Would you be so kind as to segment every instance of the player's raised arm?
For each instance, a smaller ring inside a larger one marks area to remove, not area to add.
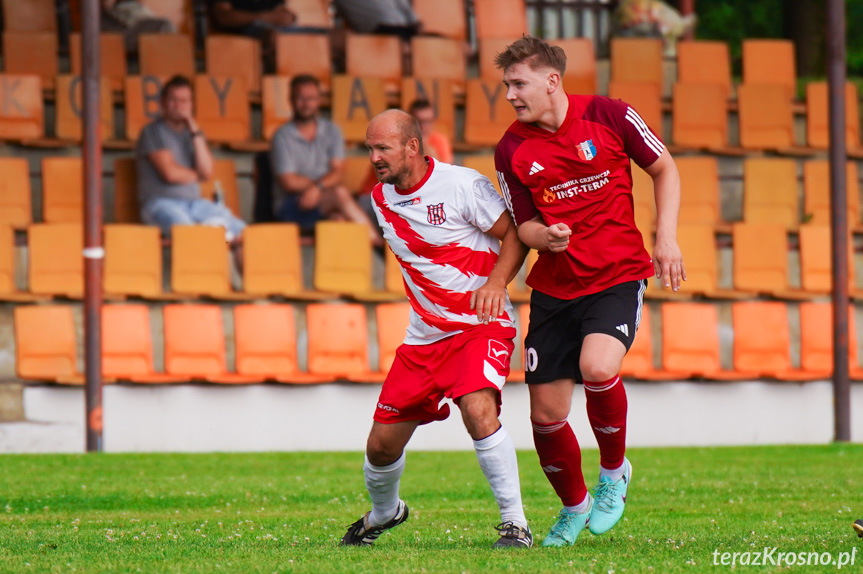
[[[529,249],[520,240],[515,226],[508,212],[504,211],[496,222],[487,233],[502,241],[499,257],[485,284],[473,292],[471,296],[471,308],[476,310],[478,320],[486,324],[495,320],[504,309],[506,302],[506,286],[516,275],[521,267]]]
[[[658,159],[645,170],[653,178],[657,218],[656,246],[652,255],[656,277],[662,280],[666,287],[670,286],[675,291],[679,290],[682,281],[687,280],[681,251],[677,242],[676,234],[681,192],[679,173],[668,151],[664,150]]]

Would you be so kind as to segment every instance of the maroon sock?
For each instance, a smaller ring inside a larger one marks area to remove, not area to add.
[[[587,492],[581,468],[581,454],[578,442],[568,422],[562,421],[548,425],[532,422],[534,441],[541,465],[549,481],[565,506],[576,506],[584,500]]]
[[[608,469],[617,469],[624,463],[626,431],[627,399],[623,384],[619,376],[615,376],[610,380],[598,382],[584,381],[584,385],[586,396],[587,415],[599,446],[601,467]]]

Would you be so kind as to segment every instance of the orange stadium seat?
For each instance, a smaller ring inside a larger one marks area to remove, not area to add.
[[[32,220],[32,208],[30,180],[28,162],[23,158],[1,157],[0,162],[0,172],[3,176],[0,180],[0,225],[12,227],[18,229],[24,229]]]
[[[366,128],[370,120],[376,115],[387,109],[386,98],[383,82],[380,78],[365,78],[337,75],[332,78],[332,104],[331,111],[332,119],[341,129],[346,142],[357,143],[365,141]]]
[[[743,84],[748,86],[755,85],[775,85],[784,87],[785,98],[789,100],[794,99],[796,90],[796,75],[794,43],[790,40],[782,39],[743,39],[742,44],[743,78]]]
[[[383,81],[385,90],[389,93],[394,93],[398,90],[403,73],[401,39],[397,36],[348,33],[346,39],[346,73],[350,76],[365,78],[377,78]]]
[[[648,84],[654,86],[661,97],[663,86],[662,53],[662,40],[655,38],[613,38],[610,43],[610,78],[611,82],[631,84]]]
[[[685,379],[692,377],[691,373],[665,371],[654,366],[654,357],[651,311],[649,305],[642,305],[639,325],[632,345],[623,360],[620,372],[620,376],[624,378],[633,378],[652,381]]]
[[[270,140],[275,132],[282,124],[291,119],[292,115],[291,105],[289,101],[289,90],[290,78],[279,76],[264,76],[262,83],[262,132],[264,139]],[[280,35],[279,37],[289,37],[292,35]]]
[[[662,366],[672,372],[685,372],[708,379],[719,380],[744,380],[758,377],[753,373],[722,369],[720,355],[719,326],[717,306],[711,303],[664,303],[661,308],[662,320]]]
[[[757,373],[759,377],[768,377],[781,380],[792,381],[811,380],[818,377],[812,373],[793,367],[791,357],[791,341],[786,302],[750,301],[733,303],[732,308],[732,321],[734,334],[733,361],[736,370]]]
[[[43,88],[53,89],[55,85],[55,79],[59,69],[57,36],[55,32],[40,32],[4,31],[3,36],[3,62],[5,74],[27,75],[31,74],[39,76]]]
[[[724,41],[690,40],[685,40],[677,42],[677,64],[678,82],[684,84],[705,84],[721,86],[726,101],[731,95],[731,79],[730,60],[728,44]]]
[[[0,301],[21,302],[31,302],[50,299],[49,297],[41,296],[19,290],[16,285],[16,253],[14,231],[12,227],[4,224],[0,224]]]
[[[570,94],[597,94],[597,71],[593,40],[589,38],[565,38],[551,41],[551,44],[562,48],[567,56],[565,71],[562,78],[565,91]]]
[[[139,223],[140,219],[137,197],[137,182],[136,159],[132,157],[121,157],[114,160],[114,191],[113,195],[114,205],[114,223]]]
[[[244,252],[243,281],[244,291],[259,296],[279,295],[289,299],[312,300],[335,297],[334,295],[305,289],[303,285],[302,260],[298,225],[291,223],[267,223],[248,226],[244,231],[243,238]]]
[[[368,327],[365,306],[357,303],[342,304],[336,303],[313,303],[306,306],[306,326],[308,334],[308,352],[307,357],[309,373],[339,379],[365,381],[369,378],[377,379],[379,375],[369,370],[368,355]]]
[[[713,224],[699,224],[683,223],[678,226],[677,237],[678,243],[683,253],[686,264],[687,279],[684,287],[686,292],[700,294],[710,298],[743,298],[755,296],[754,292],[743,292],[720,288],[718,275],[719,263],[719,255],[716,246],[716,241]]]
[[[84,288],[83,239],[83,227],[81,223],[36,223],[28,226],[29,268],[29,289],[32,293],[80,299],[83,295]]]
[[[174,293],[192,296],[205,296],[223,299],[248,299],[243,295],[232,291],[231,286],[229,252],[225,237],[225,230],[221,227],[198,225],[174,225],[171,231],[171,288]]]
[[[385,275],[384,280],[385,290],[405,296],[406,294],[404,279],[401,266],[392,250],[388,248],[385,251],[385,262],[384,271]]]
[[[682,195],[679,216],[679,222],[690,224],[706,224],[714,226],[718,231],[730,232],[730,225],[723,220],[720,205],[720,191],[717,159],[712,156],[683,156],[675,159],[681,181],[681,188],[687,191]]]
[[[398,302],[396,303],[383,303],[375,306],[377,324],[379,371],[385,374],[388,373],[394,361],[398,347],[403,343],[410,319],[411,304],[407,302]]]
[[[807,123],[807,146],[819,149],[827,149],[829,145],[828,96],[828,87],[827,82],[809,82],[806,87]],[[859,131],[859,114],[858,93],[856,84],[849,82],[845,84],[845,117],[846,145],[849,150],[857,150],[861,147]]]
[[[823,379],[832,376],[834,347],[833,340],[833,307],[831,302],[807,302],[800,304],[799,310],[800,316],[800,357],[801,369],[812,373],[814,377]],[[859,363],[854,306],[849,306],[848,330],[849,368],[851,379],[856,381],[863,379],[863,369],[860,368]]]
[[[480,40],[488,38],[519,38],[524,34],[529,33],[525,0],[473,0],[473,4],[476,38]]]
[[[57,17],[55,0],[3,0],[0,4],[2,4],[4,26],[5,30],[32,32],[39,31],[57,31]]]
[[[163,84],[168,78],[156,76],[128,76],[125,81],[125,137],[132,141],[136,141],[142,128],[147,124],[161,115],[160,94]]]
[[[659,138],[664,140],[663,132],[661,94],[661,88],[651,83],[632,83],[612,80],[609,84],[609,97],[622,100],[628,104],[641,116],[644,121]]]
[[[229,77],[241,79],[249,94],[259,95],[261,88],[262,67],[261,54],[261,43],[257,39],[233,35],[221,35],[213,34],[206,37],[206,72],[208,76],[225,78]]]
[[[502,81],[502,71],[497,68],[495,63],[495,59],[498,54],[506,49],[506,47],[518,39],[518,36],[514,37],[498,37],[482,38],[477,41],[478,53],[479,77],[484,80],[498,83]]]
[[[344,157],[342,170],[343,174],[342,183],[351,193],[355,195],[361,192],[366,184],[373,178],[377,181],[367,155],[351,155]]]
[[[740,145],[745,149],[761,150],[765,149],[786,150],[793,147],[795,143],[793,124],[792,102],[785,86],[766,84],[742,84],[738,89]]]
[[[829,166],[829,160],[812,159],[803,162],[804,192],[804,220],[810,223],[824,225],[830,225],[830,210],[831,200]],[[848,224],[850,229],[859,229],[861,224],[858,172],[857,162],[849,161],[846,168],[847,204]]]
[[[455,39],[418,36],[411,39],[411,46],[412,76],[428,79],[438,79],[449,80],[459,91],[463,91],[466,77],[466,70],[465,53],[463,43]]]
[[[728,129],[727,98],[724,87],[718,84],[694,84],[676,83],[673,88],[672,140],[676,146],[696,148],[721,149],[728,146]]]
[[[101,309],[102,329],[101,343],[102,347],[102,372],[103,376],[118,380],[140,383],[176,383],[188,381],[189,377],[160,373],[155,370],[149,308],[145,305],[137,304],[127,305],[103,305]]]
[[[476,79],[467,80],[465,116],[464,138],[468,144],[488,146],[494,146],[516,118],[515,113],[510,103],[506,99],[506,88],[499,80],[495,81]]]
[[[194,51],[191,37],[184,34],[179,33],[175,34],[139,34],[139,75],[144,76],[157,76],[170,77],[176,75],[182,75],[190,79],[195,75]]]
[[[414,101],[420,99],[429,101],[433,107],[436,117],[435,126],[437,130],[452,140],[455,133],[455,104],[451,82],[440,79],[428,79],[414,76],[409,78],[403,78],[401,85],[401,108],[407,110]]]
[[[223,202],[235,215],[240,216],[240,202],[236,171],[235,161],[230,158],[220,158],[214,160],[213,173],[209,180],[200,183],[201,196],[207,199],[215,199],[215,194],[218,188],[221,190]]]
[[[467,41],[467,20],[464,0],[413,0],[413,9],[419,21],[423,23],[423,32],[428,34],[437,35],[461,41]]]
[[[240,375],[288,383],[315,383],[332,381],[331,377],[300,372],[297,355],[297,340],[293,306],[286,304],[244,304],[233,307],[236,372]]]
[[[328,0],[291,0],[290,8],[297,16],[296,26],[322,28],[332,28],[332,22],[328,8],[329,4]]]
[[[103,279],[105,293],[115,296],[132,296],[150,299],[172,299],[173,297],[163,292],[163,267],[160,231],[156,226],[116,223],[104,225],[104,244],[105,254]]]
[[[308,74],[318,79],[324,92],[330,92],[332,60],[328,34],[279,34],[276,38],[276,55],[276,75],[280,77],[286,77],[289,83],[290,78],[303,74]],[[285,95],[285,102],[288,97],[287,89]]]
[[[315,239],[314,285],[316,289],[325,292],[337,293],[364,301],[390,301],[403,298],[404,294],[375,289],[373,285],[372,249],[368,228],[365,224],[341,221],[321,221],[316,224]]]
[[[127,74],[127,64],[123,34],[105,32],[100,34],[100,75],[108,80],[111,90],[121,92],[124,87],[124,80]],[[70,35],[69,43],[71,71],[73,75],[80,76],[82,72],[81,60],[82,56],[81,33],[75,32]]]
[[[799,227],[800,268],[801,288],[805,291],[814,295],[829,295],[832,290],[832,233],[830,225],[808,223]],[[848,239],[848,268],[849,290],[855,291],[854,277],[853,238],[849,232]]]
[[[196,118],[201,130],[205,132],[208,141],[220,143],[241,143],[251,139],[251,126],[248,90],[242,78],[207,76],[198,76],[194,78]]]
[[[785,227],[777,223],[749,223],[741,222],[732,224],[733,258],[733,282],[735,289],[767,294],[784,299],[805,299],[812,296],[798,289],[791,289],[788,266],[788,241]]]
[[[55,131],[58,138],[79,143],[83,141],[83,127],[82,123],[83,111],[83,83],[80,76],[61,75],[57,77],[55,102],[56,110]],[[103,77],[100,83],[100,101],[101,115],[100,120],[102,140],[114,140],[113,103],[110,82]]]
[[[173,304],[163,307],[164,324],[163,328],[165,349],[164,354],[165,370],[168,375],[176,375],[215,383],[240,384],[263,382],[264,377],[253,375],[244,375],[228,372],[226,359],[222,309],[217,305],[195,305]]]
[[[789,231],[797,228],[800,221],[797,172],[797,165],[794,159],[774,158],[745,158],[744,163],[744,188],[743,219],[748,223],[780,223]]]
[[[81,157],[43,157],[42,162],[42,182],[43,220],[47,223],[60,223],[79,222],[83,221],[83,165]]]
[[[18,75],[0,74],[0,140],[35,140],[44,137],[44,113],[42,95],[42,85],[38,75]]]
[[[67,384],[83,384],[84,378],[78,366],[76,336],[72,308],[67,305],[41,305],[37,306],[17,306],[13,309],[16,353],[16,374],[20,379],[41,380]]]

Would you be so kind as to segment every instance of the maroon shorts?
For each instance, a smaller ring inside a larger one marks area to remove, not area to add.
[[[486,388],[492,388],[498,391],[498,412],[500,408],[500,392],[510,369],[510,360],[514,346],[513,342],[516,332],[515,327],[504,327],[497,323],[477,326],[463,332],[428,345],[402,345],[398,348],[394,362],[383,385],[373,420],[382,423],[393,423],[418,420],[423,424],[449,417],[449,404],[439,405],[444,397],[457,400],[466,394]]]

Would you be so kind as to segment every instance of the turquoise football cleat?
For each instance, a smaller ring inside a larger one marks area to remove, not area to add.
[[[567,512],[565,508],[561,510],[557,521],[552,527],[549,533],[542,542],[542,547],[560,547],[574,544],[579,534],[587,525],[590,519],[591,512],[595,505],[594,499],[588,494],[590,501],[590,506],[586,512],[579,514]]]
[[[594,491],[595,502],[590,516],[589,525],[590,532],[594,534],[603,534],[615,526],[622,516],[624,511],[628,488],[632,475],[632,464],[624,457],[625,470],[623,476],[619,479],[614,481],[602,476]]]

